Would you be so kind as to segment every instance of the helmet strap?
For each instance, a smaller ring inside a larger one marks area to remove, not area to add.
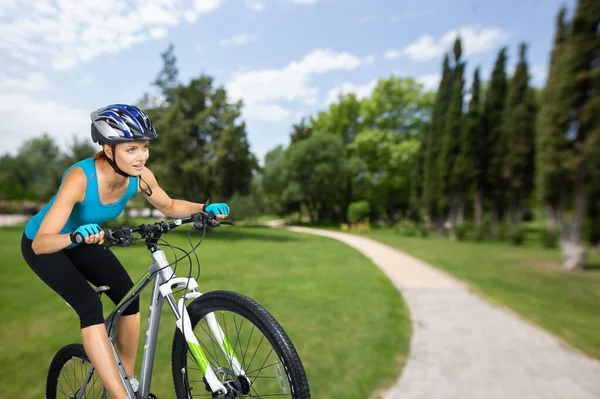
[[[115,172],[125,177],[131,177],[133,176],[127,174],[124,172],[117,166],[116,161],[107,156],[106,158],[109,164],[113,169]],[[115,144],[111,145],[111,146],[113,158],[117,159],[116,158],[115,149],[116,145]]]

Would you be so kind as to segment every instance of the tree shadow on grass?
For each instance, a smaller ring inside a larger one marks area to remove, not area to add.
[[[254,240],[266,242],[286,242],[297,241],[301,238],[289,233],[282,234],[264,227],[250,227],[222,226],[215,229],[209,229],[206,234],[205,239],[208,240],[238,241],[245,240]],[[172,231],[162,237],[167,240],[169,235],[176,235],[179,237],[187,237],[188,231]],[[202,236],[202,232],[195,232],[191,234],[192,241]]]

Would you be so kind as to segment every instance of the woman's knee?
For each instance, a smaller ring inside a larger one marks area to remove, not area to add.
[[[125,308],[122,314],[123,315],[133,315],[139,313],[139,296],[138,296],[129,304],[127,308]]]
[[[80,320],[80,325],[81,329],[94,325],[100,324],[104,324],[104,320],[102,304],[99,300],[91,303],[87,303],[86,306],[75,309],[78,315]]]

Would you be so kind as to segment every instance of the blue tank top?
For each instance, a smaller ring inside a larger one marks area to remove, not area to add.
[[[74,232],[79,226],[86,224],[93,223],[100,225],[119,216],[123,211],[127,203],[133,196],[137,194],[138,182],[139,177],[130,177],[127,190],[121,199],[111,204],[105,204],[101,203],[98,190],[98,185],[97,172],[94,158],[88,158],[74,164],[67,168],[63,174],[61,181],[61,186],[68,171],[74,167],[81,167],[87,178],[87,187],[84,200],[80,203],[76,203],[73,208],[70,216],[66,223],[62,228],[60,233],[63,234]],[[25,234],[29,239],[33,240],[46,214],[56,198],[56,193],[49,202],[36,214],[28,221],[25,227]]]

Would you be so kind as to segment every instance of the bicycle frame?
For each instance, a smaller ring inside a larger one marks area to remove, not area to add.
[[[220,382],[210,364],[192,329],[191,322],[185,304],[185,299],[194,299],[202,295],[194,278],[177,278],[166,257],[164,252],[155,244],[149,247],[154,262],[148,269],[141,280],[131,289],[105,320],[106,327],[114,357],[122,380],[130,398],[148,398],[150,391],[151,380],[162,307],[166,300],[176,319],[176,325],[184,335],[189,349],[208,382],[212,392],[227,393],[227,388]],[[136,396],[132,388],[114,345],[119,317],[123,311],[153,280],[153,285],[149,309],[148,322],[145,337],[138,391]],[[227,338],[220,327],[213,313],[208,313],[206,319],[212,334],[230,363],[236,376],[246,376]],[[172,293],[173,289],[187,287],[186,293],[177,302]],[[84,381],[84,388],[90,380],[95,367],[91,366]],[[80,399],[86,389],[81,389],[76,398]]]

